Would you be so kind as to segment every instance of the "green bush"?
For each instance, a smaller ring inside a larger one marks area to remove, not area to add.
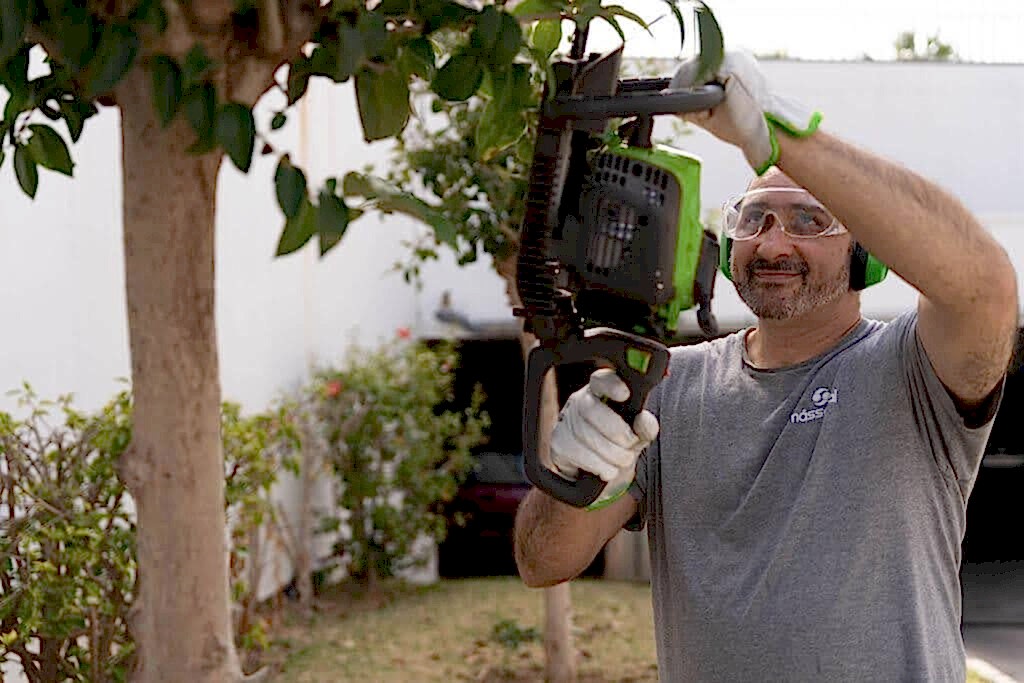
[[[98,683],[123,680],[134,649],[125,624],[135,578],[135,527],[125,489],[116,472],[117,459],[130,441],[130,398],[122,392],[96,416],[86,416],[73,409],[69,395],[54,401],[41,401],[27,385],[19,392],[19,405],[28,415],[23,421],[0,412],[0,630],[0,658],[16,655],[31,683],[68,680]]]
[[[135,524],[129,495],[117,473],[117,460],[131,442],[131,393],[122,391],[95,416],[76,412],[68,395],[53,401],[41,401],[27,385],[18,394],[23,420],[0,412],[0,660],[15,655],[31,683],[72,680],[99,683],[125,680],[134,650],[126,620],[132,601],[136,567]],[[268,496],[282,466],[295,467],[282,444],[294,446],[294,436],[280,415],[242,416],[238,404],[223,403],[222,418],[226,484],[225,495],[231,540],[230,575],[235,606],[236,641],[250,669],[268,644],[265,621],[256,614],[255,594],[259,578],[258,565],[250,559],[258,554],[262,528],[275,512]]]
[[[448,410],[445,404],[452,400],[457,354],[449,343],[431,347],[398,339],[375,350],[353,349],[344,368],[319,371],[308,392],[324,436],[327,458],[339,482],[338,504],[344,515],[327,519],[323,530],[341,532],[336,560],[347,555],[349,575],[373,585],[376,579],[425,561],[414,552],[413,541],[422,536],[442,541],[447,527],[439,505],[451,500],[473,464],[471,449],[482,443],[490,419],[480,408],[484,397],[477,386],[470,406],[462,410]]]

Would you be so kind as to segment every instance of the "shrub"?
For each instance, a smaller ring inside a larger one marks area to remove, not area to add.
[[[131,606],[136,570],[135,522],[130,497],[116,470],[118,459],[131,442],[131,393],[122,391],[95,416],[76,412],[68,395],[53,401],[40,400],[27,384],[18,394],[19,406],[28,416],[20,420],[5,412],[0,415],[0,660],[15,654],[31,683],[69,680],[96,683],[124,680],[130,668],[133,645],[126,621]],[[225,494],[231,541],[230,576],[236,609],[236,640],[250,670],[268,644],[265,622],[256,615],[255,600],[260,575],[257,561],[262,528],[274,513],[269,494],[282,466],[292,467],[280,443],[293,441],[289,426],[276,415],[242,416],[238,404],[223,403],[222,414],[226,484]]]
[[[0,656],[16,655],[30,683],[64,680],[100,682],[123,680],[133,648],[125,623],[135,577],[135,528],[124,487],[116,473],[117,459],[130,441],[129,396],[122,392],[96,416],[86,416],[73,409],[69,395],[52,402],[40,400],[27,384],[19,393],[19,405],[29,415],[22,421],[0,412],[0,629]]]
[[[484,397],[478,386],[470,406],[462,410],[448,410],[444,404],[451,401],[457,356],[450,343],[431,348],[399,339],[376,350],[353,349],[344,368],[319,371],[309,391],[324,437],[327,458],[340,482],[338,502],[346,517],[328,518],[325,530],[343,530],[336,548],[338,557],[347,554],[349,574],[374,586],[376,578],[394,575],[396,571],[425,561],[415,550],[414,541],[422,535],[440,542],[447,529],[438,505],[451,500],[473,464],[471,449],[482,443],[490,420],[480,409]]]

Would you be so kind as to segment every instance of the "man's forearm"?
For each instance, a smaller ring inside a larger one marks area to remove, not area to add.
[[[968,311],[993,292],[992,283],[1013,278],[1012,268],[1004,251],[959,201],[933,183],[905,168],[840,140],[823,130],[805,139],[797,139],[780,134],[780,169],[824,203],[865,247],[933,302],[953,310]],[[939,267],[935,265],[957,263],[957,268]]]
[[[574,578],[588,566],[608,539],[631,515],[636,505],[628,495],[604,509],[592,511],[582,510],[562,503],[537,490],[532,490],[520,505],[515,521],[515,556],[520,575],[529,587],[549,586]]]

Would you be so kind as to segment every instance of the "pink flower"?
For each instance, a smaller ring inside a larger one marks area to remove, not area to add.
[[[397,328],[396,333],[397,337],[401,339],[407,339],[411,338],[412,334],[410,328],[405,326]]]
[[[326,383],[323,390],[323,395],[327,398],[333,398],[337,396],[341,393],[343,387],[341,382],[337,380],[333,380]]]

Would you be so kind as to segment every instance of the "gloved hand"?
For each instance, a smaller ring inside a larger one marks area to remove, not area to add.
[[[725,86],[725,98],[720,104],[708,111],[685,114],[681,117],[707,130],[717,137],[739,147],[758,176],[778,162],[779,150],[776,133],[780,130],[794,137],[810,136],[819,126],[822,116],[820,112],[811,110],[797,102],[775,94],[771,89],[756,59],[748,53],[740,51],[728,51],[725,56],[714,78]],[[686,88],[704,84],[693,82],[698,73],[697,58],[693,57],[682,62],[671,80],[670,88]]]
[[[651,412],[644,410],[635,419],[632,428],[601,399],[606,398],[621,402],[629,398],[630,392],[624,381],[612,369],[599,369],[592,374],[588,385],[572,394],[564,406],[551,438],[550,455],[552,463],[562,476],[572,479],[576,478],[580,469],[597,475],[607,483],[600,496],[587,509],[595,509],[605,506],[623,495],[634,479],[637,457],[659,433],[659,422]]]

